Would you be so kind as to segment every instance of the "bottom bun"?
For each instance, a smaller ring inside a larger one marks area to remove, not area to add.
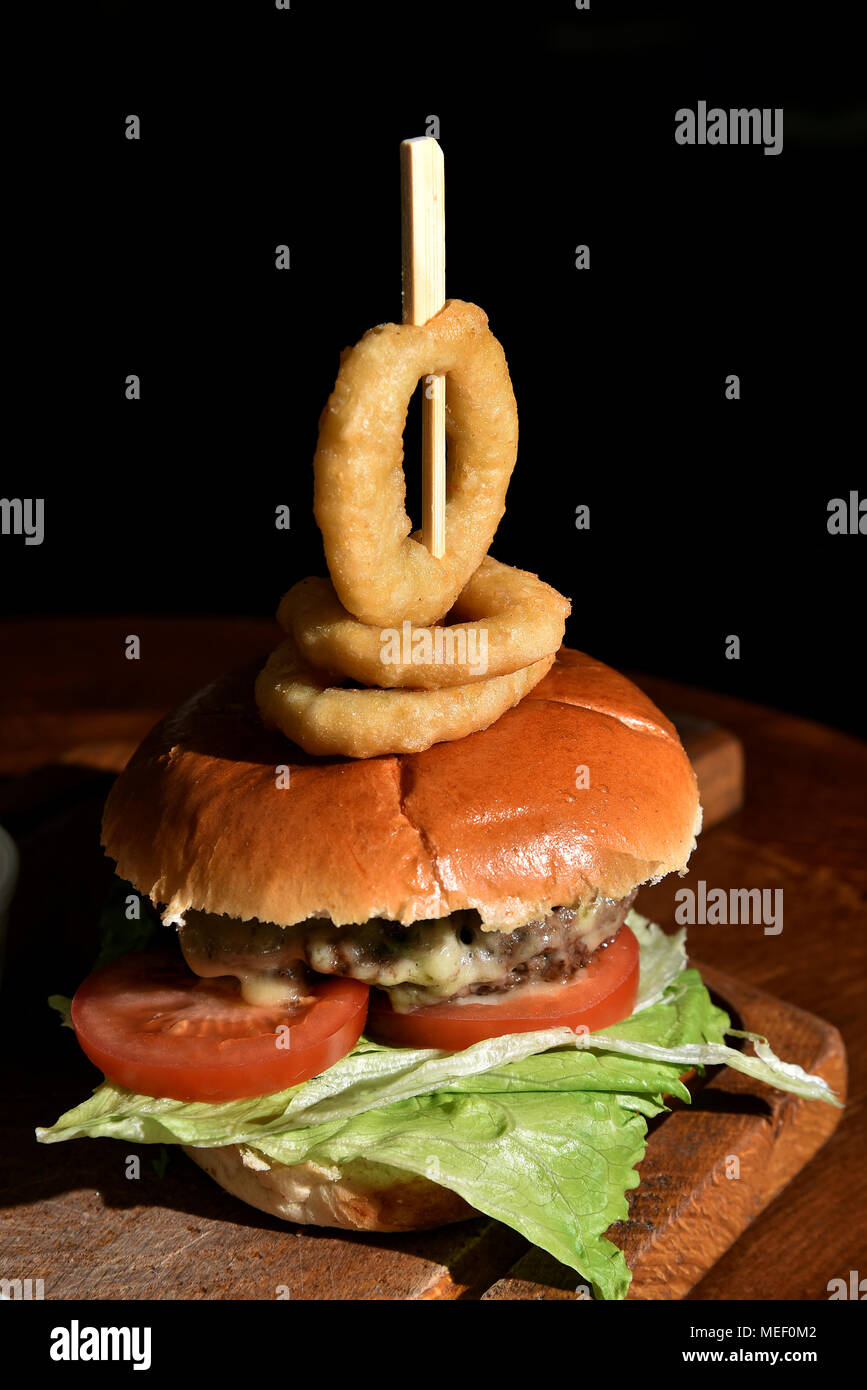
[[[208,1148],[184,1147],[184,1152],[227,1191],[255,1208],[285,1220],[303,1224],[344,1228],[348,1230],[389,1232],[429,1229],[478,1216],[477,1212],[457,1194],[423,1177],[363,1159],[331,1168],[310,1162],[288,1165],[265,1159],[254,1151],[238,1145]]]

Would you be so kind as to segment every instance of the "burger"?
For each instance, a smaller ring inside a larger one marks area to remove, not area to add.
[[[54,999],[104,1079],[92,1097],[37,1134],[44,1143],[91,1135],[179,1145],[230,1193],[285,1220],[357,1230],[397,1231],[442,1225],[481,1212],[505,1222],[581,1273],[599,1298],[623,1298],[630,1278],[622,1253],[604,1234],[626,1212],[651,1119],[672,1095],[688,1101],[684,1073],[722,1060],[801,1094],[833,1099],[825,1082],[779,1063],[762,1038],[750,1059],[724,1041],[729,1022],[687,963],[683,935],[668,936],[633,910],[638,887],[685,868],[702,823],[696,778],[671,722],[628,679],[562,643],[569,602],[539,579],[489,556],[517,452],[517,411],[504,353],[479,306],[452,299],[423,323],[379,324],[346,353],[320,421],[313,506],[331,579],[303,579],[284,596],[276,616],[286,636],[262,667],[226,675],[181,705],[151,732],[116,782],[104,813],[103,846],[116,863],[119,886],[97,965],[71,1000]],[[405,509],[402,432],[415,383],[445,377],[444,425],[427,431],[429,453],[449,435],[449,464],[441,500],[445,547],[413,535]]]
[[[647,1124],[672,1095],[688,1101],[684,1072],[723,1061],[806,1096],[834,1100],[824,1081],[781,1064],[761,1039],[752,1057],[724,1042],[729,1022],[686,961],[683,934],[668,935],[633,911],[638,887],[685,869],[702,821],[695,775],[671,722],[624,676],[586,655],[562,647],[544,680],[488,728],[416,753],[362,759],[308,755],[262,722],[251,668],[223,677],[184,703],[153,729],[116,782],[106,807],[102,841],[120,876],[101,963],[70,1000],[55,1000],[105,1079],[92,1096],[37,1135],[44,1142],[102,1135],[178,1146],[229,1192],[256,1208],[295,1223],[389,1232],[440,1226],[482,1212],[506,1222],[580,1272],[600,1298],[624,1297],[630,1273],[605,1229],[627,1215],[626,1192],[637,1184]]]

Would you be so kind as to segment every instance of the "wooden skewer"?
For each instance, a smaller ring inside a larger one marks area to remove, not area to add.
[[[443,155],[437,141],[430,136],[402,141],[401,147],[403,323],[424,324],[443,307],[445,300],[445,240]],[[431,376],[424,381],[422,441],[422,541],[436,559],[445,555],[445,503],[446,483],[445,380],[444,376]]]

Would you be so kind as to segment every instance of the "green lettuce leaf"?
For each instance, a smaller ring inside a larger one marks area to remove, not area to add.
[[[71,1018],[71,1007],[72,1001],[69,997],[60,995],[53,995],[48,998],[48,1005],[61,1015],[61,1026],[74,1030]]]
[[[838,1103],[825,1082],[779,1060],[762,1037],[733,1034],[754,1044],[754,1056],[723,1041],[731,1031],[728,1016],[713,1004],[697,971],[686,968],[683,932],[671,937],[633,912],[628,920],[642,948],[638,1007],[629,1019],[592,1035],[559,1028],[490,1039],[460,1052],[384,1047],[363,1038],[352,1052],[315,1079],[270,1096],[223,1103],[190,1103],[139,1095],[105,1080],[91,1097],[36,1134],[42,1143],[84,1136],[201,1147],[240,1144],[250,1161],[263,1165],[310,1160],[332,1165],[364,1158],[429,1177],[458,1193],[475,1208],[510,1225],[581,1273],[603,1299],[623,1297],[630,1279],[621,1252],[603,1237],[608,1225],[627,1216],[625,1193],[639,1182],[634,1168],[643,1155],[646,1120],[664,1108],[664,1096],[690,1097],[679,1076],[688,1068],[724,1064],[798,1095]]]
[[[167,932],[149,899],[136,891],[132,884],[125,880],[114,879],[99,919],[97,930],[99,949],[93,968],[96,969],[120,957],[164,944]],[[128,917],[128,911],[138,911],[138,916]],[[129,899],[136,899],[131,907]]]
[[[519,1092],[511,1094],[429,1094],[355,1116],[267,1138],[252,1156],[288,1164],[309,1160],[325,1165],[344,1164],[362,1158],[423,1175],[455,1191],[479,1211],[506,1223],[589,1280],[598,1299],[624,1298],[631,1278],[622,1252],[603,1234],[613,1222],[628,1217],[626,1192],[640,1182],[635,1168],[645,1154],[646,1118],[659,1113],[662,1104],[646,1097],[593,1093],[549,1093]]]
[[[686,941],[686,931],[683,927],[678,931],[669,935],[654,923],[632,910],[627,916],[627,922],[639,943],[640,953],[639,989],[633,1014],[637,1013],[661,1000],[665,990],[687,966]]]

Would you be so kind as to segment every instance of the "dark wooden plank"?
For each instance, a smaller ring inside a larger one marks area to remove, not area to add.
[[[741,808],[744,792],[744,754],[741,742],[734,734],[711,721],[688,715],[672,714],[672,719],[696,773],[703,813],[703,828],[705,832]]]
[[[270,650],[281,637],[276,622],[264,619],[224,619],[201,617],[189,621],[123,616],[115,618],[32,620],[0,624],[4,673],[0,697],[0,775],[20,774],[63,757],[72,747],[99,742],[128,741],[134,746],[166,711],[225,671],[251,662]],[[141,659],[126,660],[125,639],[129,633],[140,636]]]
[[[260,1213],[225,1193],[179,1151],[172,1150],[163,1177],[153,1168],[162,1156],[157,1148],[115,1141],[84,1141],[26,1150],[19,1140],[0,1195],[0,1272],[5,1276],[43,1278],[46,1299],[167,1299],[418,1300],[478,1297],[494,1275],[514,1261],[525,1246],[519,1235],[485,1217],[424,1233],[395,1236],[345,1233],[296,1226]],[[132,1156],[140,1157],[140,1178],[127,1178]],[[47,1101],[39,1110],[43,1120],[51,1108]]]
[[[840,1120],[842,1112],[823,1103],[807,1101],[766,1086],[728,1068],[722,1068],[695,1096],[692,1106],[674,1109],[650,1133],[645,1157],[640,1166],[641,1185],[629,1195],[629,1220],[613,1224],[608,1235],[623,1251],[633,1275],[628,1298],[646,1300],[682,1299],[830,1137]],[[846,1088],[846,1054],[839,1032],[822,1020],[713,969],[700,966],[704,980],[748,1030],[770,1035],[780,1056],[824,1077],[842,1098]],[[487,1300],[572,1299],[587,1289],[578,1275],[539,1249],[530,1250],[482,1297]]]

